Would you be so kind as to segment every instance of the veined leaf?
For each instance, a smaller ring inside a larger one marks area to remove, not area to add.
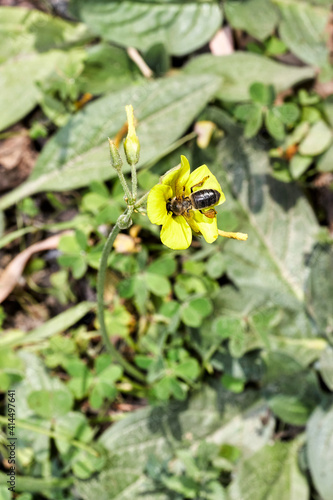
[[[61,49],[79,41],[85,41],[92,37],[84,24],[70,22],[54,16],[49,15],[36,9],[28,9],[20,7],[0,7],[0,44],[1,48],[0,61],[3,62],[12,57],[22,54],[29,54],[37,52],[43,53],[51,49]]]
[[[263,499],[267,500],[294,499],[306,500],[309,496],[309,487],[305,477],[301,472],[298,465],[298,451],[302,443],[302,439],[296,439],[289,443],[275,442],[274,445],[270,444],[263,448],[256,454],[249,459],[242,460],[236,472],[235,478],[229,490],[231,500],[254,500]]]
[[[0,130],[4,129],[15,123],[27,114],[36,106],[41,95],[41,91],[39,85],[49,78],[52,73],[65,65],[67,60],[70,61],[72,56],[82,58],[82,51],[75,49],[67,51],[54,50],[43,53],[34,53],[28,54],[14,60],[10,60],[0,66],[0,94],[7,97],[0,100]]]
[[[333,408],[331,405],[330,408],[318,407],[310,418],[307,428],[307,456],[313,481],[320,495],[323,500],[329,500],[332,498],[333,480],[332,474],[333,458]]]
[[[200,394],[196,394],[188,403],[175,403],[163,408],[147,408],[133,413],[104,432],[100,439],[110,453],[111,464],[109,470],[104,471],[97,480],[76,483],[78,490],[83,499],[91,499],[98,495],[99,500],[130,500],[142,497],[146,500],[167,500],[168,497],[155,491],[154,485],[143,472],[150,455],[157,455],[159,461],[172,459],[172,450],[182,449],[182,439],[190,432],[193,448],[203,439],[219,444],[226,443],[241,448],[245,456],[249,456],[266,444],[272,434],[275,420],[270,419],[266,428],[259,417],[267,410],[261,401],[255,402],[255,394],[249,392],[245,395],[234,395],[220,387],[218,392],[206,387]],[[254,432],[258,425],[261,431]],[[140,460],[136,459],[140,454]]]
[[[250,99],[249,88],[253,83],[258,82],[266,84],[272,84],[277,92],[284,90],[304,80],[314,78],[316,72],[311,68],[301,68],[289,66],[275,62],[268,58],[260,55],[244,52],[237,52],[228,56],[224,56],[202,55],[192,60],[185,68],[185,73],[199,75],[203,74],[218,75],[222,77],[223,81],[216,95],[219,98],[226,101],[245,101]]]
[[[279,19],[278,10],[269,0],[248,0],[245,2],[241,0],[229,0],[224,3],[225,14],[230,24],[233,28],[244,30],[254,37],[259,40],[265,40],[273,31]]]
[[[112,41],[125,46],[133,46],[141,50],[147,50],[158,43],[162,43],[170,54],[181,55],[188,53],[207,43],[220,26],[222,21],[222,12],[216,0],[205,0],[201,1],[189,0],[185,2],[164,0],[154,1],[116,0],[111,1],[99,0],[71,0],[70,7],[74,15],[86,23],[93,32],[106,40]]]
[[[278,6],[282,16],[282,20],[279,26],[279,32],[282,39],[292,52],[303,61],[309,64],[319,67],[325,66],[328,62],[329,49],[327,43],[327,33],[325,29],[329,19],[330,11],[329,5],[325,8],[324,6],[312,5],[307,1],[283,0],[273,0]]]
[[[125,105],[132,103],[138,123],[137,131],[141,146],[141,158],[138,168],[148,162],[160,158],[167,149],[188,127],[200,111],[215,93],[220,83],[220,78],[204,75],[195,77],[184,75],[146,83],[142,85],[133,85],[123,90],[111,94],[97,100],[72,117],[68,123],[50,140],[43,150],[29,179],[18,188],[1,199],[0,206],[4,208],[30,194],[46,190],[62,191],[88,185],[94,180],[103,180],[115,176],[116,172],[110,165],[107,137],[114,137],[127,119],[124,110]]]
[[[242,244],[230,240],[225,242],[224,254],[226,259],[226,267],[228,275],[238,287],[253,290],[253,295],[258,303],[281,307],[288,312],[304,309],[304,288],[309,269],[305,259],[315,243],[315,236],[318,230],[318,225],[310,205],[295,185],[286,185],[270,176],[267,151],[269,147],[269,141],[245,141],[240,128],[233,125],[221,116],[218,125],[226,131],[226,136],[222,141],[216,166],[211,169],[220,180],[225,176],[225,181],[222,185],[226,193],[226,201],[218,217],[218,225],[225,230],[238,230],[249,234],[248,240]],[[233,227],[228,227],[228,213],[238,217],[238,224],[233,221]],[[305,324],[301,328],[303,336],[307,336]]]

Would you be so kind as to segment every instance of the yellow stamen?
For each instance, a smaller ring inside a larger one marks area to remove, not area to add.
[[[232,232],[227,232],[220,230],[218,230],[218,234],[221,236],[238,240],[242,241],[246,241],[248,238],[248,234],[237,232],[238,233]]]

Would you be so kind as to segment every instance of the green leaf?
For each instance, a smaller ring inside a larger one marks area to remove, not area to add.
[[[30,408],[38,415],[44,418],[49,419],[55,418],[66,414],[70,411],[72,407],[73,401],[72,397],[69,391],[59,390],[50,391],[44,390],[40,390],[36,391],[32,391],[29,395],[27,399]]]
[[[223,250],[228,276],[247,298],[240,303],[246,317],[249,305],[245,306],[247,300],[255,310],[270,302],[281,309],[281,314],[285,316],[285,321],[280,326],[286,336],[297,337],[312,337],[312,328],[305,315],[304,289],[309,269],[308,256],[316,242],[318,224],[309,203],[295,185],[283,184],[270,176],[267,151],[270,145],[257,141],[249,142],[244,139],[240,128],[231,123],[229,118],[220,113],[218,125],[225,130],[225,137],[220,144],[216,162],[210,165],[211,170],[219,179],[225,192],[229,208],[238,219],[237,230],[248,233],[249,237],[246,242],[220,240]],[[237,309],[239,300],[228,290],[215,305],[216,308],[227,307],[229,311]],[[218,216],[218,226],[228,230],[222,211]],[[237,194],[237,200],[234,200],[232,192]],[[221,169],[221,163],[224,167],[225,177]]]
[[[271,109],[268,109],[265,115],[265,125],[270,135],[274,138],[279,141],[281,141],[284,139],[285,135],[283,123],[277,113],[275,112],[275,108]]]
[[[224,387],[228,390],[235,393],[239,393],[243,392],[244,388],[244,384],[245,380],[237,378],[234,377],[228,374],[224,374],[221,379],[221,381]]]
[[[273,32],[279,18],[277,9],[274,4],[266,0],[248,0],[245,2],[242,0],[227,0],[224,4],[225,15],[229,23],[233,28],[245,31],[257,39],[263,41]]]
[[[258,104],[255,104],[251,110],[251,113],[246,123],[244,134],[246,138],[250,138],[256,135],[260,129],[262,125],[263,121],[263,115],[262,106]]]
[[[299,153],[303,155],[307,155],[314,156],[318,155],[324,152],[331,145],[333,138],[332,131],[322,119],[313,125],[310,130],[307,136],[304,138],[299,147]]]
[[[306,285],[306,297],[308,306],[311,310],[322,332],[329,334],[333,331],[333,313],[329,298],[332,297],[333,291],[333,281],[327,277],[332,276],[333,268],[333,251],[331,245],[317,245],[314,250],[309,260],[310,273]]]
[[[319,360],[319,370],[322,377],[325,383],[330,390],[333,391],[333,349],[331,346],[327,346],[327,348],[323,351]]]
[[[175,259],[168,257],[162,257],[160,258],[155,260],[148,266],[147,271],[150,273],[166,276],[168,277],[173,275],[176,269],[177,265],[177,263]]]
[[[209,277],[213,279],[217,279],[221,277],[224,273],[226,270],[226,264],[224,259],[222,255],[220,254],[216,254],[209,258],[206,264],[206,271]]]
[[[255,102],[260,104],[264,106],[270,106],[274,103],[275,95],[274,89],[272,85],[264,85],[263,83],[255,82],[250,86],[249,90],[250,98]]]
[[[241,320],[239,318],[235,318],[224,316],[218,316],[214,321],[212,327],[213,331],[223,339],[229,338],[233,336],[239,334],[237,333],[243,329]]]
[[[187,359],[181,362],[177,365],[175,366],[173,370],[174,374],[182,378],[186,381],[187,379],[194,380],[198,377],[200,370],[199,364],[198,363],[196,359],[192,358],[191,359]]]
[[[307,457],[313,482],[319,494],[323,500],[330,500],[332,496],[333,484],[332,470],[333,456],[333,406],[326,409],[322,407],[318,407],[313,414],[310,419],[307,426]]]
[[[332,172],[333,170],[333,143],[319,158],[317,162],[317,167],[318,171],[323,172]]]
[[[296,153],[292,158],[290,161],[290,172],[293,178],[297,179],[306,171],[313,161],[313,158],[310,156],[303,156],[299,154]]]
[[[299,363],[290,356],[274,351],[265,356],[266,370],[264,381],[265,386],[264,391],[268,399],[269,406],[276,415],[282,420],[293,425],[305,425],[308,418],[318,402],[319,396],[317,381],[312,371],[308,371]]]
[[[89,427],[87,419],[85,415],[81,413],[72,411],[74,412],[69,412],[65,415],[56,419],[54,429],[56,434],[55,438],[55,442],[58,449],[60,453],[65,454],[70,450],[71,446],[69,441],[73,439],[77,439],[81,441],[86,443],[90,441],[93,435],[92,429]],[[60,437],[59,435],[63,435],[65,437]]]
[[[142,494],[146,500],[165,500],[165,495],[160,497],[144,472],[149,456],[156,453],[157,445],[159,461],[170,460],[170,449],[176,450],[183,447],[183,439],[191,432],[191,445],[196,446],[203,438],[220,445],[224,442],[241,448],[247,457],[263,446],[272,435],[272,421],[265,427],[259,418],[264,410],[261,403],[253,404],[255,397],[253,393],[234,395],[230,400],[230,393],[220,388],[218,393],[210,388],[205,388],[201,393],[197,393],[187,402],[177,402],[163,407],[147,408],[134,412],[121,421],[116,423],[101,435],[100,440],[109,452],[113,466],[101,473],[98,479],[92,481],[76,482],[78,493],[85,500],[98,496],[100,500],[118,500],[127,498],[139,498]],[[260,432],[250,432],[254,428],[260,428]],[[140,460],[136,459],[140,454]]]
[[[90,93],[94,95],[98,95],[113,91],[118,90],[142,78],[142,75],[137,67],[131,60],[125,50],[105,43],[101,43],[87,48],[87,55],[83,71],[78,78],[78,85],[82,93]]]
[[[183,306],[181,310],[181,318],[184,323],[189,326],[196,327],[200,326],[204,318],[210,314],[211,314],[213,308],[210,300],[206,298],[198,298],[191,301]]]
[[[188,127],[199,112],[214,94],[220,82],[220,78],[215,78],[210,75],[202,75],[195,78],[182,75],[129,87],[124,90],[112,93],[89,104],[70,119],[66,126],[57,132],[44,148],[28,181],[0,200],[1,207],[8,206],[27,195],[44,190],[61,191],[89,185],[94,180],[100,181],[116,176],[116,171],[110,167],[109,152],[107,137],[114,137],[123,125],[126,118],[124,106],[131,102],[139,123],[137,130],[141,145],[141,159],[138,168],[149,162],[161,157],[171,145]],[[129,166],[124,166],[124,171],[128,170]]]
[[[304,62],[318,67],[325,66],[328,61],[328,56],[327,35],[325,29],[328,22],[330,11],[329,5],[325,6],[311,5],[311,3],[305,1],[289,0],[274,0],[274,2],[279,8],[282,16],[282,20],[279,25],[279,33],[283,41],[294,54]]]
[[[158,296],[164,296],[168,295],[171,291],[171,286],[169,280],[164,276],[159,274],[155,274],[148,272],[145,275],[145,280],[148,290]]]
[[[48,79],[56,68],[70,54],[63,51],[53,50],[46,53],[39,54],[35,53],[29,54],[24,57],[6,62],[0,66],[0,94],[6,95],[6,99],[0,101],[0,131],[17,122],[34,108],[41,96],[41,92],[38,84]],[[24,79],[20,78],[24,73]]]
[[[280,106],[274,108],[275,112],[280,118],[283,123],[287,125],[291,125],[293,124],[298,120],[300,113],[299,109],[297,105],[293,103],[285,103]]]
[[[315,71],[311,68],[301,68],[284,65],[273,61],[266,57],[255,54],[240,51],[231,55],[225,56],[202,55],[192,60],[185,68],[185,72],[188,74],[200,75],[204,74],[217,75],[224,79],[216,95],[220,99],[226,101],[246,101],[250,99],[249,91],[249,87],[252,83],[259,82],[268,85],[273,85],[276,92],[280,92],[296,84],[315,77]]]
[[[287,443],[275,442],[274,444],[267,445],[250,458],[241,461],[235,476],[234,480],[229,488],[230,500],[257,500],[260,498],[267,500],[279,500],[282,498],[294,498],[295,493],[298,499],[304,499],[309,498],[309,487],[305,477],[301,472],[298,465],[298,452],[301,444],[299,438]]]
[[[84,41],[90,38],[87,28],[84,24],[70,22],[55,16],[49,15],[36,9],[30,9],[19,7],[0,7],[0,42],[1,48],[0,63],[19,54],[25,54],[37,52],[45,52],[51,49],[61,49],[79,41]]]
[[[235,118],[241,121],[246,122],[249,118],[254,111],[255,113],[257,106],[256,104],[248,103],[244,103],[246,104],[241,104],[236,106],[234,113]]]
[[[220,26],[222,21],[222,13],[217,1],[213,0],[209,1],[198,2],[191,0],[185,3],[173,2],[162,0],[158,2],[139,2],[132,0],[106,2],[102,0],[71,0],[70,7],[73,14],[87,24],[91,31],[105,39],[121,45],[132,46],[144,51],[158,43],[162,43],[170,54],[177,55],[184,55],[202,46],[209,41]]]

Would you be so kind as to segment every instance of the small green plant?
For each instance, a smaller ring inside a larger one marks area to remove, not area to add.
[[[168,461],[162,463],[153,455],[150,456],[146,465],[146,474],[154,483],[157,489],[161,489],[167,493],[172,494],[175,500],[185,500],[189,499],[204,500],[221,500],[226,499],[226,491],[221,481],[227,482],[228,474],[232,469],[235,462],[239,457],[239,450],[232,446],[219,446],[213,443],[202,441],[195,452],[190,449],[181,449],[177,451],[174,458]]]
[[[264,124],[269,134],[276,140],[281,141],[284,139],[286,132],[286,127],[290,127],[296,123],[299,117],[300,113],[299,107],[293,103],[287,103],[277,106],[274,103],[276,96],[275,91],[272,85],[265,85],[261,83],[253,83],[248,90],[252,103],[238,105],[235,109],[234,116],[241,121],[245,123],[245,136],[248,138],[255,136]]]

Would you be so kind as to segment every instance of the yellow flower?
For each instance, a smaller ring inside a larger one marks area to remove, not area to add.
[[[211,208],[221,204],[225,201],[225,197],[220,185],[215,177],[210,171],[206,165],[202,165],[191,173],[189,163],[185,156],[181,156],[181,164],[167,172],[161,179],[159,184],[155,185],[149,193],[147,204],[147,211],[150,221],[155,224],[163,226],[160,234],[162,243],[172,249],[177,250],[185,249],[190,246],[192,239],[192,232],[198,235],[202,235],[208,243],[214,242],[221,233],[218,229],[217,225],[216,214]],[[217,203],[201,211],[190,208],[183,211],[182,215],[176,215],[171,211],[167,209],[167,204],[175,197],[181,202],[189,198],[191,194],[204,189],[212,189],[218,192],[220,196]],[[224,235],[229,235],[232,233],[226,233]]]

